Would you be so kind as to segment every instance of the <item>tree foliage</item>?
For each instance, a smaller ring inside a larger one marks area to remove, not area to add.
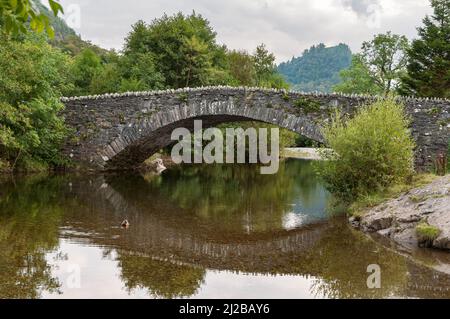
[[[397,89],[401,77],[404,73],[407,62],[407,57],[406,52],[409,46],[408,41],[406,37],[387,32],[386,34],[378,34],[370,41],[363,42],[361,53],[354,56],[352,60],[352,64],[349,69],[341,71],[342,82],[335,86],[334,90],[339,92],[348,93],[389,94]]]
[[[352,59],[352,63],[351,67],[340,72],[341,82],[333,87],[333,91],[337,92],[349,94],[361,94],[378,95],[382,93],[381,89],[370,75],[369,69],[365,62],[360,54],[355,54]]]
[[[424,97],[437,97],[450,98],[450,2],[447,0],[432,0],[431,4],[434,10],[434,15],[425,17],[423,21],[423,26],[418,29],[419,39],[414,40],[409,51],[408,49],[409,60],[407,68],[407,74],[403,77],[400,92],[404,94],[414,95]]]
[[[276,88],[288,88],[287,84],[276,71],[274,55],[261,43],[252,55],[244,51],[231,51],[216,42],[216,35],[206,19],[194,13],[186,16],[180,13],[171,16],[165,15],[149,24],[138,20],[125,40],[124,50],[120,55],[113,51],[103,50],[89,43],[79,44],[79,37],[71,35],[53,43],[75,57],[71,70],[73,85],[72,91],[64,92],[68,95],[87,95],[113,92],[142,91],[169,88],[192,87],[208,85],[256,86]]]
[[[27,33],[27,28],[28,24],[32,30],[40,32],[46,31],[50,37],[54,37],[54,31],[50,20],[48,14],[40,11],[34,0],[0,0],[0,29],[7,34],[11,34],[16,35],[20,33]],[[54,0],[48,0],[49,5],[54,16],[56,16],[60,13],[63,13],[63,9],[59,2]]]
[[[406,37],[387,32],[386,34],[378,34],[370,41],[363,42],[361,56],[368,69],[370,76],[376,84],[383,92],[387,94],[395,90],[399,82],[400,77],[405,70],[407,62],[407,57],[406,52],[409,46],[408,41]]]
[[[142,21],[136,23],[126,39],[124,51],[124,57],[148,56],[154,61],[156,69],[161,73],[165,87],[179,88],[189,86],[198,86],[208,84],[208,76],[214,68],[223,68],[225,61],[219,59],[224,49],[216,43],[216,34],[212,29],[208,21],[194,12],[186,16],[181,13],[170,16],[165,15],[160,18],[154,20],[148,25]]]
[[[166,15],[147,24],[142,21],[136,23],[126,39],[123,55],[131,64],[137,64],[143,58],[153,61],[154,73],[159,80],[152,83],[167,88],[193,87],[207,85],[255,85],[267,87],[287,87],[287,85],[277,74],[274,62],[276,57],[268,51],[264,45],[258,46],[253,56],[243,51],[230,51],[224,46],[217,43],[216,34],[212,29],[208,21],[194,12],[186,16],[181,13],[170,16]]]
[[[302,56],[293,58],[290,61],[282,63],[278,66],[278,70],[289,83],[293,84],[293,89],[308,92],[314,91],[331,92],[333,86],[340,82],[339,72],[344,69],[348,68],[351,64],[352,54],[349,47],[343,43],[333,47],[327,47],[323,44],[318,44],[303,52]]]
[[[413,174],[414,143],[408,128],[409,120],[405,114],[403,106],[399,104],[392,98],[387,98],[376,102],[359,110],[354,118],[348,119],[337,113],[323,130],[323,134],[327,144],[332,150],[325,150],[321,152],[326,161],[319,168],[319,172],[329,189],[339,197],[347,200],[351,200],[363,195],[369,194],[385,188],[396,182],[403,182]]]
[[[255,83],[256,73],[254,61],[252,55],[245,51],[240,51],[234,50],[229,52],[227,57],[229,65],[229,71],[236,84],[247,86],[254,86]]]
[[[0,48],[0,96],[0,157],[11,168],[32,163],[48,163],[56,165],[62,163],[58,151],[58,147],[64,137],[66,131],[62,119],[57,115],[63,106],[59,99],[61,92],[67,90],[70,82],[66,75],[68,70],[69,60],[64,54],[48,45],[43,37],[29,34],[23,41],[8,41],[3,38]]]

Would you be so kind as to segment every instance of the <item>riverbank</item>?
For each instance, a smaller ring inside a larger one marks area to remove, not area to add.
[[[318,148],[286,148],[281,152],[280,156],[283,158],[295,158],[299,159],[316,160],[321,160],[321,157],[318,151]]]
[[[291,158],[309,160],[321,160],[318,148],[284,148],[280,153],[280,158]],[[158,159],[162,160],[162,164],[167,168],[169,168],[179,165],[174,163],[170,155],[167,155],[159,153],[155,153],[140,166],[139,170],[144,172],[153,171],[157,171],[157,164],[156,160]]]
[[[435,178],[432,182],[405,192],[396,197],[364,211],[350,218],[350,222],[356,227],[367,233],[376,233],[391,240],[409,250],[419,247],[437,248],[443,250],[450,251],[450,174],[446,176]]]

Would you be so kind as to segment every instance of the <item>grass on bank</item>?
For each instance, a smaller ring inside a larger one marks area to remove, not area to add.
[[[441,233],[440,229],[427,223],[428,222],[420,222],[416,227],[416,232],[419,242],[431,242],[435,240],[440,234]]]
[[[429,184],[439,176],[433,174],[427,173],[422,173],[412,176],[411,180],[407,183],[398,183],[390,186],[380,191],[373,193],[361,195],[349,204],[348,209],[349,216],[350,215],[358,218],[362,217],[367,210],[376,206],[391,199],[395,198],[408,191]]]

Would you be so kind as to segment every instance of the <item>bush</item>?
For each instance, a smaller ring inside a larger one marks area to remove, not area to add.
[[[403,107],[392,98],[387,98],[361,108],[352,119],[347,119],[337,111],[328,125],[324,127],[322,132],[327,145],[332,150],[322,150],[321,154],[325,161],[318,166],[319,174],[325,182],[328,189],[340,198],[349,201],[364,195],[372,194],[382,190],[395,183],[401,183],[407,181],[413,174],[414,143],[408,128],[409,120],[405,115]]]
[[[67,72],[69,61],[67,56],[47,44],[44,37],[30,34],[23,39],[13,40],[0,36],[1,45],[0,50],[0,159],[4,170],[40,168],[50,165],[61,165],[64,161],[59,152],[59,147],[64,139],[67,131],[62,118],[58,115],[63,106],[59,98],[62,92],[68,89]]]

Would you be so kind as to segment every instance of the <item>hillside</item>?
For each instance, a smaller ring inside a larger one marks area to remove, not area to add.
[[[327,47],[322,43],[303,52],[302,56],[298,57],[293,57],[290,61],[282,63],[278,66],[278,71],[288,82],[292,84],[292,89],[300,91],[311,92],[311,91],[332,92],[332,87],[340,81],[339,72],[349,67],[351,63],[352,53],[350,49],[346,44],[342,44],[332,47]]]
[[[89,48],[91,49],[99,55],[104,55],[109,51],[82,39],[76,32],[76,31],[69,27],[63,19],[59,17],[55,17],[51,11],[39,0],[33,0],[40,12],[44,13],[45,15],[49,17],[50,22],[55,32],[55,37],[49,41],[53,46],[57,47],[66,52],[74,56],[84,49]]]
[[[59,17],[55,17],[51,11],[45,6],[44,6],[40,0],[33,0],[33,1],[40,12],[44,14],[49,18],[50,22],[51,26],[52,25],[55,32],[55,40],[60,40],[73,36],[77,36],[76,32],[66,24],[64,20]]]

